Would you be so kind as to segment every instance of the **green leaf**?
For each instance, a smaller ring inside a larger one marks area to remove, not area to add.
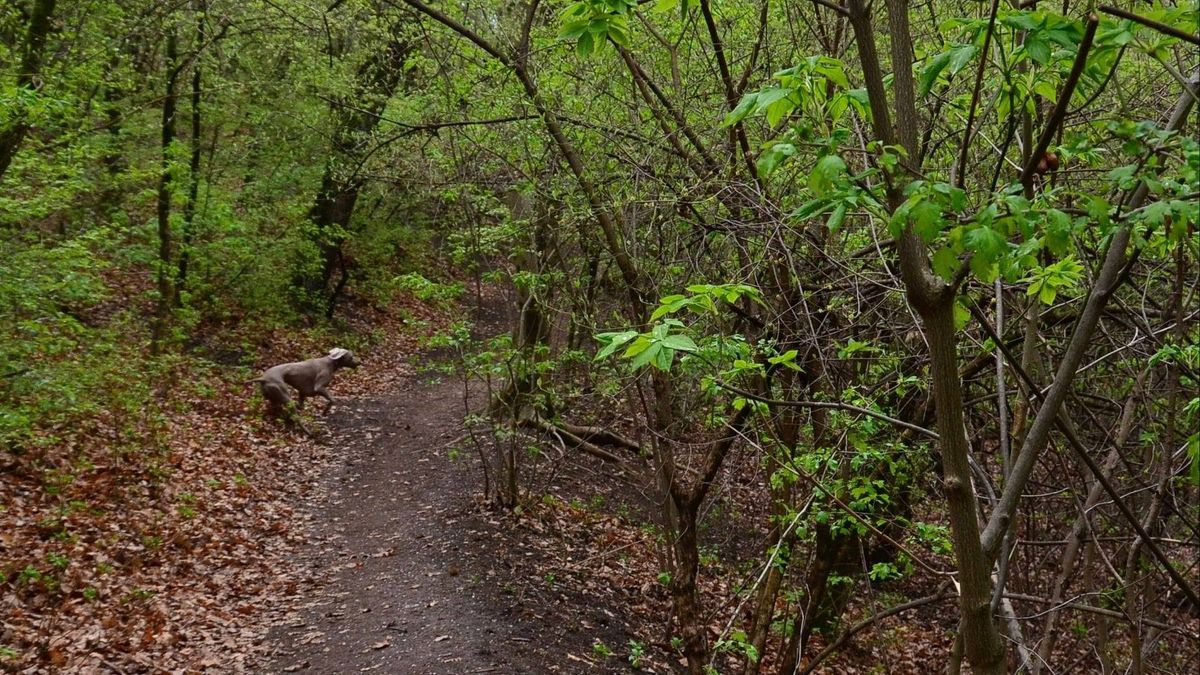
[[[983,256],[988,263],[995,261],[1005,250],[1007,241],[1003,235],[990,227],[980,226],[968,231],[964,237],[964,243],[967,247]]]
[[[1029,11],[1019,11],[1006,14],[999,19],[1003,24],[1019,30],[1030,31],[1038,28],[1042,25],[1042,20],[1034,15]]]
[[[793,90],[786,87],[768,87],[757,92],[756,97],[756,104],[754,108],[755,112],[762,112],[769,106],[774,103],[789,96]]]
[[[594,50],[594,45],[592,33],[588,32],[583,32],[579,37],[576,44],[576,51],[577,55],[583,58],[587,58]]]
[[[665,372],[669,371],[674,361],[675,351],[665,346],[663,346],[657,353],[654,360],[654,366]]]
[[[1033,92],[1041,96],[1049,102],[1053,103],[1057,101],[1058,93],[1053,83],[1047,80],[1038,80],[1033,87]]]
[[[951,74],[956,74],[971,61],[978,52],[979,48],[972,44],[956,46],[951,51],[951,56],[949,66],[949,70]]]
[[[1051,252],[1057,255],[1064,255],[1070,243],[1071,225],[1071,219],[1067,214],[1057,209],[1048,209],[1045,214],[1045,233],[1043,237],[1043,242]]]
[[[586,16],[591,13],[591,9],[587,2],[580,1],[573,4],[565,10],[562,15],[564,17],[575,17],[577,18]]]
[[[764,177],[768,176],[788,157],[792,156],[796,151],[795,146],[789,143],[776,143],[761,154],[757,160],[756,167],[760,176]]]
[[[696,353],[699,349],[695,342],[689,336],[681,334],[671,334],[662,341],[663,346],[676,351],[681,351],[691,353]]]
[[[941,73],[950,63],[952,55],[948,52],[943,52],[928,62],[919,77],[920,88],[918,96],[923,97],[929,94]]]
[[[559,36],[567,39],[576,40],[587,30],[588,24],[585,22],[573,22],[566,25]]]
[[[639,368],[647,364],[656,359],[662,350],[662,343],[657,341],[648,343],[647,347],[635,355],[630,365],[635,369]]]
[[[969,265],[976,277],[985,283],[993,281],[997,277],[998,273],[997,265],[993,262],[988,260],[985,256],[977,253],[971,257]]]
[[[824,213],[834,208],[834,200],[826,198],[818,198],[805,203],[792,213],[792,217],[798,220],[807,220]]]
[[[869,94],[864,87],[845,91],[843,95],[850,101],[856,112],[868,122],[872,120],[869,104]]]
[[[844,220],[847,210],[847,204],[844,202],[838,204],[834,211],[826,222],[826,226],[833,232],[837,232]]]
[[[810,190],[818,196],[824,196],[835,184],[837,180],[847,170],[847,165],[839,156],[830,154],[823,157],[818,161],[810,175],[808,183]]]
[[[940,232],[942,222],[940,209],[936,203],[930,200],[918,202],[909,212],[909,216],[913,223],[915,232],[927,243],[933,241]]]
[[[947,247],[941,247],[932,255],[931,265],[934,272],[940,277],[947,281],[951,281],[958,266],[958,258],[954,251]]]
[[[1046,305],[1053,305],[1056,296],[1057,290],[1054,286],[1048,283],[1043,283],[1040,288],[1038,295],[1040,301]]]
[[[956,330],[961,330],[966,326],[970,319],[970,312],[961,303],[956,301],[954,305],[954,324]]]
[[[784,98],[771,103],[766,109],[767,121],[769,126],[774,127],[789,113],[795,109],[795,105],[790,98]]]
[[[624,331],[620,332],[601,333],[594,337],[598,340],[606,345],[597,353],[594,359],[598,361],[610,355],[631,340],[638,336],[637,331]]]
[[[1050,45],[1045,38],[1040,32],[1030,32],[1026,37],[1024,47],[1031,60],[1040,65],[1044,65],[1049,62],[1051,54]]]
[[[798,355],[798,350],[792,349],[783,354],[768,358],[769,364],[777,365],[786,362],[793,361]]]
[[[1135,175],[1138,167],[1134,164],[1129,164],[1111,170],[1107,175],[1108,180],[1117,184],[1122,189],[1130,189],[1136,185],[1137,181]]]
[[[624,358],[632,358],[647,350],[654,342],[646,335],[638,335],[636,339],[632,341],[626,349],[623,355]]]
[[[844,89],[849,87],[849,82],[844,71],[844,64],[839,60],[827,58],[822,58],[822,65],[815,67],[815,72],[823,75],[835,84]]]
[[[607,36],[613,40],[618,46],[629,48],[629,41],[627,36],[622,28],[614,22],[610,22],[607,33]]]
[[[726,127],[734,125],[742,120],[754,110],[757,102],[758,92],[751,92],[744,95],[738,104],[725,118],[721,126]]]

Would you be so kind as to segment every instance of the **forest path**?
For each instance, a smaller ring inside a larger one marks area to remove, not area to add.
[[[349,403],[329,421],[329,443],[344,450],[344,459],[314,496],[312,544],[301,554],[313,568],[330,576],[289,627],[272,632],[277,645],[274,672],[312,671],[317,672],[463,673],[500,666],[489,651],[496,630],[476,595],[454,567],[459,532],[454,526],[455,516],[471,505],[462,469],[448,464],[445,448],[457,435],[463,413],[462,385],[449,380],[430,382],[412,378],[399,381],[399,390],[370,399]]]
[[[328,420],[326,443],[343,454],[302,507],[311,517],[308,541],[296,562],[312,571],[317,580],[283,626],[272,629],[268,639],[271,656],[270,672],[449,674],[562,672],[545,661],[555,640],[546,635],[547,628],[500,590],[513,571],[498,563],[494,548],[503,545],[489,526],[490,515],[474,502],[478,478],[464,463],[450,461],[448,451],[460,435],[467,406],[478,410],[481,400],[464,401],[463,382],[451,377],[434,378],[420,374],[398,379],[390,390],[357,400],[341,399]]]

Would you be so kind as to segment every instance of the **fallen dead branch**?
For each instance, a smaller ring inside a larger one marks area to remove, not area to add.
[[[577,431],[581,430],[594,432],[587,435],[593,438],[601,437],[609,439],[618,438],[615,434],[609,435],[595,433],[595,428],[552,423],[539,415],[523,416],[519,421],[520,425],[536,429],[559,439],[563,444],[576,448],[603,460],[619,464],[623,462],[622,458],[573,432],[572,429]],[[625,448],[630,445],[620,444]]]

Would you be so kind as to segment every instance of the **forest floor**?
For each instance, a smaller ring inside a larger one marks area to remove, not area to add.
[[[485,673],[628,672],[631,663],[662,674],[667,626],[646,627],[645,617],[666,617],[653,536],[600,508],[614,474],[594,459],[553,452],[521,477],[534,501],[509,512],[485,504],[476,445],[464,439],[464,418],[486,399],[486,385],[477,381],[465,390],[462,378],[448,374],[456,359],[421,347],[424,338],[447,331],[450,313],[407,302],[385,316],[360,306],[348,321],[357,333],[379,336],[361,355],[363,367],[338,374],[331,388],[337,402],[327,417],[311,406],[305,414],[317,438],[305,438],[261,417],[261,402],[237,365],[251,356],[260,367],[328,349],[328,336],[279,329],[240,346],[226,336],[188,347],[197,356],[166,375],[152,408],[135,417],[111,413],[47,440],[44,450],[17,456],[0,470],[0,673],[161,673],[292,672]],[[489,337],[505,329],[495,317],[481,321],[475,332]],[[495,441],[485,424],[479,443]]]
[[[511,584],[520,571],[505,564],[505,541],[498,541],[497,522],[473,500],[474,479],[462,464],[449,461],[447,452],[461,434],[464,403],[462,382],[417,376],[398,381],[395,389],[357,401],[330,420],[330,443],[342,453],[334,469],[306,501],[313,515],[309,543],[302,549],[300,562],[323,577],[268,640],[275,645],[272,671],[423,673],[566,672],[573,651],[582,662],[589,660],[593,643],[572,637],[561,618],[527,610]]]
[[[620,608],[606,606],[603,594],[588,594],[584,588],[559,588],[542,569],[544,542],[521,546],[521,532],[535,537],[545,517],[523,517],[489,509],[478,498],[481,486],[476,462],[451,459],[464,438],[463,417],[485,404],[480,385],[465,386],[461,379],[419,369],[353,401],[341,401],[328,420],[323,445],[337,449],[329,469],[298,506],[306,523],[305,542],[291,560],[309,579],[267,635],[263,668],[272,672],[457,674],[487,673],[629,672],[628,661],[606,653],[626,646],[633,631],[618,620]],[[436,360],[431,354],[420,354],[417,362]],[[493,324],[479,328],[486,332],[501,329]]]
[[[400,375],[340,402],[326,422],[319,446],[332,450],[318,478],[293,507],[304,525],[295,535],[304,541],[287,562],[291,576],[304,580],[295,594],[273,612],[274,627],[254,649],[259,658],[250,668],[262,672],[446,674],[499,673],[677,673],[684,663],[670,643],[670,600],[660,574],[663,566],[651,523],[652,497],[643,493],[651,466],[631,456],[618,468],[588,455],[541,443],[538,455],[524,457],[521,480],[526,498],[511,512],[485,504],[478,452],[496,452],[496,439],[485,425],[472,450],[465,418],[483,410],[488,398],[484,383],[444,374],[454,357],[426,351],[412,356]],[[948,647],[935,607],[886,624],[884,636],[847,650],[819,673],[870,673],[886,662],[891,673],[920,673],[934,650]],[[761,514],[740,511],[734,502],[755,503],[746,495],[711,505],[704,541],[734,559],[757,547],[742,540]],[[710,556],[700,583],[707,597],[731,597],[731,586],[747,582],[743,571]],[[734,460],[722,481],[726,494],[738,492],[738,475],[754,471],[753,455]],[[505,330],[502,322],[485,315],[476,324],[475,335],[489,336]],[[732,606],[713,608],[711,632],[723,635]],[[719,672],[737,672],[743,664],[731,653],[718,655]]]
[[[630,454],[618,466],[542,439],[466,423],[488,400],[488,383],[462,378],[456,357],[421,347],[422,337],[446,332],[449,315],[408,302],[405,320],[360,311],[353,321],[359,333],[382,336],[361,355],[363,367],[339,373],[331,387],[337,402],[329,415],[308,411],[315,440],[292,434],[258,414],[259,399],[241,371],[221,364],[246,359],[212,344],[195,346],[212,359],[207,370],[178,372],[171,381],[193,385],[163,390],[161,424],[130,438],[126,420],[106,417],[51,449],[0,470],[0,574],[0,671],[28,673],[399,673],[404,674],[670,672],[679,667],[660,543],[654,532],[653,466]],[[732,455],[704,515],[701,590],[706,598],[738,598],[732,589],[752,581],[757,527],[764,521],[754,476],[762,464],[751,451]],[[886,630],[848,649],[823,672],[872,672],[882,661],[894,673],[921,672],[929,652],[947,649],[946,622],[932,607],[886,623]],[[480,458],[501,451],[500,443],[513,443],[521,463],[522,504],[509,511],[486,504]],[[317,351],[325,337],[281,331],[261,336],[254,362],[267,365]],[[710,634],[724,638],[745,608],[727,603],[710,608]],[[580,408],[571,411],[582,422],[608,421],[632,427],[632,412]],[[477,319],[474,334],[487,337],[506,330],[494,311]],[[151,433],[164,440],[155,448],[133,451],[121,449]],[[737,672],[741,659],[725,651],[715,661],[721,672]],[[484,307],[507,306],[493,297]]]

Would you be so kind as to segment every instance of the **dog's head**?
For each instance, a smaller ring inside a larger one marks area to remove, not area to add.
[[[346,349],[334,347],[327,355],[333,361],[338,368],[355,368],[361,364],[354,356],[352,352]]]

